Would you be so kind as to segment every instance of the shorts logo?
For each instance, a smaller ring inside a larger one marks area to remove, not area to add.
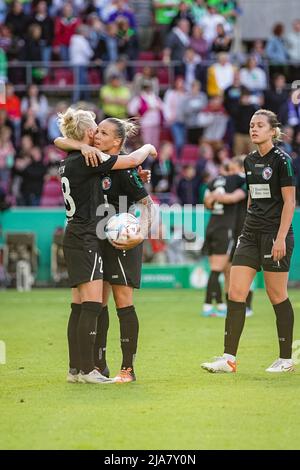
[[[264,180],[269,180],[271,178],[273,171],[271,167],[267,167],[263,169],[262,176]]]
[[[111,188],[112,182],[110,178],[109,177],[105,177],[102,181],[102,189],[105,190],[109,190]]]

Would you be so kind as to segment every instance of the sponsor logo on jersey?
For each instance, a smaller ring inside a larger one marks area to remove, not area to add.
[[[105,190],[109,190],[111,188],[112,182],[110,178],[109,177],[105,177],[102,181],[102,189]]]
[[[271,167],[267,167],[263,169],[262,176],[264,180],[269,180],[271,177],[273,173],[273,171]]]

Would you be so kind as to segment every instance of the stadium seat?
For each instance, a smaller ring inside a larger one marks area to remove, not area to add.
[[[155,55],[152,51],[143,51],[139,53],[138,60],[143,61],[152,61],[156,60]]]
[[[181,156],[181,159],[182,163],[187,163],[196,162],[199,158],[199,147],[196,145],[186,144],[183,148]]]
[[[63,204],[63,198],[61,190],[61,186],[60,181],[56,178],[54,177],[45,182],[43,189],[40,206],[43,207],[53,207],[62,206]]]

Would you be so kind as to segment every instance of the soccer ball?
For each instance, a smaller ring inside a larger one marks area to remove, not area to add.
[[[107,223],[105,227],[105,231],[107,239],[111,242],[117,242],[121,241],[122,243],[126,242],[129,238],[138,234],[140,230],[140,225],[138,219],[133,215],[129,213],[120,213],[122,214],[117,214],[111,217]]]

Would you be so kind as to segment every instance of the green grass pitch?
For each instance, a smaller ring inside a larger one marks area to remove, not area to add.
[[[218,375],[209,374],[200,369],[200,363],[222,352],[224,320],[198,316],[204,294],[191,290],[145,290],[136,293],[136,305],[140,320],[140,333],[139,350],[136,363],[137,383],[122,385],[108,385],[66,384],[65,379],[67,368],[66,328],[69,312],[69,291],[57,289],[53,290],[38,290],[28,293],[0,292],[0,339],[6,343],[8,361],[0,367],[0,449],[127,449],[131,450],[180,449],[300,449],[300,415],[300,364],[296,373],[269,376],[264,370],[278,356],[274,313],[263,291],[256,292],[254,303],[255,315],[247,320],[240,346],[238,374]],[[108,358],[111,371],[114,375],[120,366],[119,332],[115,309],[110,305],[111,324],[109,333]],[[299,313],[300,309],[300,291],[291,290],[290,296],[295,308],[295,339],[300,339]]]

